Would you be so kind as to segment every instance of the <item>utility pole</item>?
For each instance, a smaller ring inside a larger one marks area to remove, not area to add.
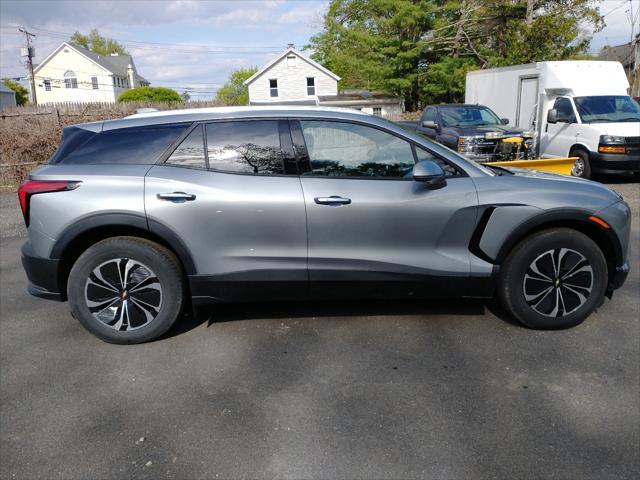
[[[37,98],[36,93],[34,72],[33,63],[33,59],[35,51],[31,44],[31,37],[35,37],[35,34],[29,32],[24,28],[21,27],[17,29],[26,36],[26,43],[27,45],[26,50],[28,61],[28,65],[30,74],[30,78],[32,97],[33,103],[37,105]]]

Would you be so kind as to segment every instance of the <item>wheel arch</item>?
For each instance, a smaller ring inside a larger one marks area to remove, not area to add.
[[[608,282],[611,286],[616,270],[616,266],[624,264],[622,247],[613,229],[603,227],[589,220],[592,212],[581,210],[558,210],[544,213],[524,222],[513,231],[502,244],[495,260],[496,264],[501,265],[514,247],[527,238],[541,231],[556,228],[566,228],[575,230],[584,234],[596,243],[606,260],[608,269]]]
[[[70,271],[77,258],[92,245],[102,240],[109,238],[121,236],[133,236],[147,239],[165,247],[176,255],[187,275],[196,274],[196,269],[191,253],[179,236],[170,229],[158,222],[148,220],[144,217],[139,215],[117,213],[119,214],[106,214],[81,220],[66,228],[52,248],[50,256],[59,260],[58,273],[58,283],[62,297],[66,299],[67,282]]]
[[[590,148],[585,145],[581,143],[574,143],[570,148],[568,153],[570,157],[572,153],[578,150],[582,151],[589,155],[590,153]]]

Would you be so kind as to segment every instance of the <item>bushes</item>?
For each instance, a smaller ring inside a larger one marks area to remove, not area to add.
[[[169,88],[163,87],[139,87],[123,92],[118,98],[118,102],[146,101],[153,102],[182,102],[183,100],[177,92]]]
[[[61,139],[62,128],[75,124],[119,118],[135,113],[138,108],[156,108],[162,110],[219,106],[220,104],[210,101],[196,101],[185,103],[168,103],[130,102],[114,104],[61,104],[56,106],[34,105],[5,110],[0,113],[0,187],[13,189],[26,178],[27,174],[38,165],[46,162],[56,150]]]

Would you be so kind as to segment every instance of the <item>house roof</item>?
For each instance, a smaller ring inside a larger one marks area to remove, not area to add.
[[[338,81],[340,80],[340,77],[335,74],[310,58],[304,55],[294,48],[289,48],[264,66],[244,82],[244,85],[248,85],[262,75],[283,58],[292,53],[304,61]]]
[[[64,42],[56,49],[36,67],[34,71],[38,71],[48,60],[64,46],[70,47],[100,66],[112,73],[119,76],[127,76],[128,65],[130,64],[133,68],[135,80],[149,83],[145,78],[138,74],[133,58],[128,54],[122,54],[110,56],[100,55],[74,43]]]
[[[5,93],[10,93],[15,94],[14,90],[11,89],[4,84],[5,83],[0,82],[0,92]]]
[[[635,47],[634,43],[631,42],[616,46],[606,46],[600,51],[599,58],[603,60],[618,61],[625,67],[633,64],[635,60]]]

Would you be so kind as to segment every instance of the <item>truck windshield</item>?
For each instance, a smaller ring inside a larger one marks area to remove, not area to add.
[[[489,108],[481,106],[451,106],[449,107],[439,107],[441,115],[442,121],[445,127],[466,126],[474,126],[497,125],[501,124],[500,118],[492,111]]]
[[[574,101],[581,119],[585,123],[612,122],[640,122],[640,106],[629,96],[620,95],[622,96],[595,96],[575,97]]]

